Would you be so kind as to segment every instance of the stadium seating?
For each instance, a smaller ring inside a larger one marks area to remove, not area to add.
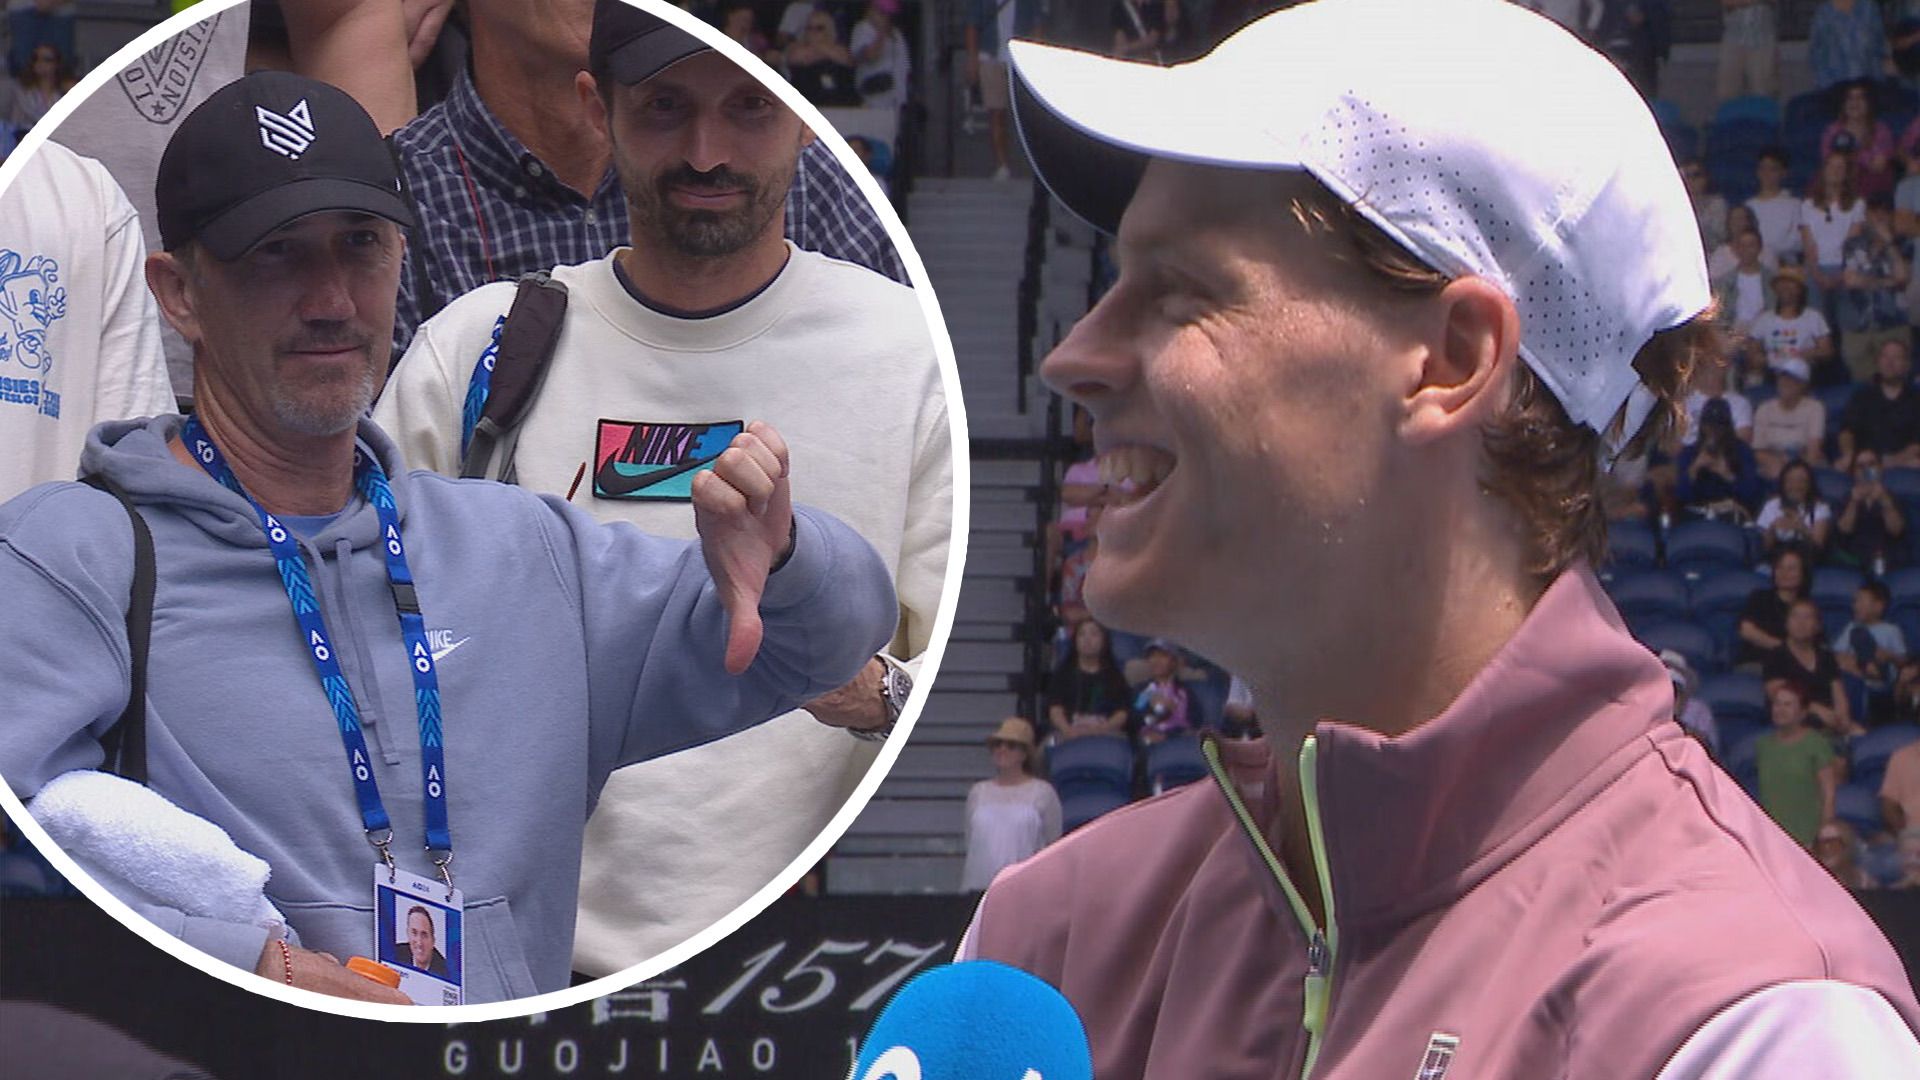
[[[1783,119],[1782,107],[1779,102],[1771,96],[1754,94],[1733,98],[1722,102],[1715,110],[1712,121],[1714,128],[1738,124],[1751,124],[1778,129]]]
[[[1849,751],[1850,766],[1849,773],[1850,780],[1869,787],[1877,793],[1889,760],[1897,750],[1920,739],[1920,726],[1903,723],[1889,725],[1871,730],[1853,741]]]
[[[1754,799],[1758,799],[1757,743],[1767,732],[1761,731],[1747,735],[1736,742],[1729,743],[1724,736],[1722,742],[1726,769]]]
[[[1731,660],[1738,647],[1737,623],[1740,614],[1754,590],[1768,586],[1769,578],[1744,569],[1736,570],[1729,569],[1710,573],[1692,585],[1691,598],[1694,620],[1713,634],[1722,654]]]
[[[1910,567],[1893,571],[1886,578],[1890,594],[1888,619],[1900,628],[1908,644],[1910,652],[1920,648],[1920,567]]]
[[[1681,654],[1697,672],[1717,671],[1721,665],[1719,650],[1712,634],[1703,627],[1690,621],[1667,621],[1648,626],[1636,632],[1636,637],[1647,647],[1656,653],[1670,649]]]
[[[1086,792],[1116,792],[1124,799],[1131,791],[1133,756],[1131,745],[1126,739],[1117,737],[1088,736],[1057,743],[1048,751],[1049,776],[1063,798]]]
[[[1767,726],[1769,711],[1760,675],[1749,672],[1728,671],[1703,677],[1695,696],[1711,709],[1721,729],[1723,749],[1732,744],[1726,737],[1730,726]]]
[[[1690,613],[1690,606],[1685,582],[1678,575],[1669,571],[1648,570],[1630,573],[1618,572],[1606,589],[1629,627],[1636,629],[1664,622],[1686,620]]]
[[[1602,570],[1602,576],[1623,571],[1653,569],[1659,565],[1658,539],[1651,525],[1643,521],[1626,520],[1608,524],[1608,566]]]
[[[1867,837],[1880,831],[1883,825],[1876,791],[1862,784],[1850,782],[1841,786],[1835,794],[1835,816],[1851,825],[1862,838]]]
[[[1739,526],[1727,521],[1700,520],[1680,523],[1669,532],[1666,542],[1666,566],[1692,580],[1712,571],[1722,569],[1744,569],[1753,563],[1746,531]]]
[[[1821,499],[1828,503],[1836,517],[1844,507],[1850,496],[1852,485],[1852,478],[1848,474],[1836,469],[1823,467],[1814,470],[1816,488]],[[1828,423],[1831,430],[1835,425],[1834,413],[1830,406]]]
[[[1171,738],[1147,748],[1145,770],[1150,789],[1156,793],[1199,780],[1207,776],[1209,770],[1198,738],[1188,736]]]
[[[1062,795],[1062,823],[1064,832],[1070,832],[1106,813],[1125,805],[1130,800],[1124,795],[1105,791],[1089,790]]]
[[[1829,642],[1851,619],[1853,597],[1865,578],[1859,571],[1841,567],[1824,566],[1814,569],[1809,595],[1819,607],[1823,624],[1823,638]]]

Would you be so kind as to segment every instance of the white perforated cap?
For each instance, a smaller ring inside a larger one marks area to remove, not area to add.
[[[1521,322],[1520,354],[1576,421],[1602,432],[1630,397],[1625,435],[1637,430],[1654,403],[1630,363],[1653,334],[1699,315],[1711,300],[1703,250],[1687,193],[1647,105],[1609,61],[1551,21],[1503,0],[1320,0],[1261,17],[1196,61],[1166,68],[1029,42],[1011,45],[1015,110],[1023,143],[1042,180],[1067,207],[1102,231],[1114,232],[1149,157],[1239,168],[1305,170],[1425,263],[1450,276],[1478,275],[1500,285],[1514,301]]]

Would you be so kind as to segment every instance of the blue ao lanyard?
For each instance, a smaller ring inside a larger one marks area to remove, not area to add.
[[[392,871],[394,864],[389,848],[394,833],[371,770],[372,759],[360,725],[356,702],[335,655],[302,552],[288,529],[246,492],[197,418],[189,418],[180,435],[189,452],[216,481],[247,500],[260,520],[317,675],[335,715],[344,744],[367,837]],[[386,566],[412,674],[421,744],[427,852],[450,891],[452,848],[445,793],[446,775],[437,674],[401,538],[396,506],[382,468],[362,447],[355,447],[355,485],[377,512]]]

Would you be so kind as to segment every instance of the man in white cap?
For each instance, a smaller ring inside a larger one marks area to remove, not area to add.
[[[1816,467],[1825,466],[1823,445],[1826,433],[1826,413],[1824,404],[1807,393],[1812,373],[1806,361],[1798,356],[1788,356],[1773,365],[1777,395],[1754,409],[1752,443],[1761,475],[1769,481],[1775,480],[1790,461],[1803,460]]]
[[[1685,192],[1645,105],[1606,60],[1548,21],[1497,0],[1326,0],[1261,18],[1194,63],[1161,69],[1021,42],[1013,47],[1015,114],[1035,170],[1069,208],[1116,236],[1121,277],[1044,364],[1049,383],[1089,410],[1111,496],[1085,592],[1102,623],[1176,639],[1248,679],[1261,708],[1265,742],[1207,745],[1215,778],[1107,816],[999,876],[983,900],[961,954],[1012,963],[1056,984],[1084,1019],[1100,1078],[1682,1078],[1920,1075],[1920,1010],[1894,953],[1864,914],[1674,723],[1668,672],[1629,636],[1590,568],[1606,541],[1596,490],[1603,459],[1667,433],[1696,364],[1718,362],[1703,255]]]

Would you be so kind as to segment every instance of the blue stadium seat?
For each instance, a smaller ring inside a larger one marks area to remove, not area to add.
[[[1653,114],[1657,123],[1664,128],[1670,125],[1677,125],[1687,123],[1679,105],[1671,99],[1663,98],[1656,98],[1649,102],[1649,109]]]
[[[1685,584],[1678,575],[1668,571],[1651,570],[1632,573],[1620,572],[1606,589],[1625,621],[1633,628],[1664,622],[1684,620],[1689,617],[1689,602]]]
[[[1769,712],[1761,676],[1749,672],[1723,672],[1702,678],[1696,696],[1712,710],[1721,730],[1723,748],[1731,746],[1733,741],[1727,737],[1730,726],[1768,725]]]
[[[1128,739],[1112,736],[1088,736],[1056,743],[1048,752],[1049,777],[1063,797],[1084,792],[1112,792],[1124,797],[1131,792],[1133,761],[1132,747]]]
[[[1851,782],[1841,786],[1835,794],[1835,816],[1851,825],[1861,837],[1869,837],[1883,828],[1877,792],[1861,784]]]
[[[1692,580],[1703,577],[1710,572],[1723,569],[1744,569],[1753,564],[1746,530],[1730,522],[1701,520],[1679,523],[1668,533],[1666,544],[1666,566]]]
[[[1208,765],[1202,753],[1199,739],[1192,737],[1175,737],[1148,747],[1145,756],[1145,770],[1150,789],[1156,793],[1202,779],[1209,774]]]
[[[1864,580],[1862,572],[1848,568],[1827,566],[1815,568],[1810,589],[1810,595],[1820,609],[1823,624],[1822,635],[1828,641],[1851,621],[1854,595]]]
[[[1886,579],[1890,594],[1888,619],[1900,627],[1907,643],[1910,653],[1920,649],[1920,567],[1909,567],[1890,572]]]
[[[1813,90],[1797,95],[1785,104],[1783,122],[1789,126],[1816,122],[1822,127],[1833,119],[1833,107],[1824,91]]]
[[[1903,511],[1910,507],[1920,504],[1920,469],[1908,467],[1890,467],[1883,471],[1882,481],[1887,490],[1899,503]]]
[[[1877,793],[1889,760],[1894,753],[1905,746],[1920,740],[1920,726],[1912,724],[1892,724],[1869,731],[1855,740],[1849,750],[1850,765],[1849,776],[1852,781],[1869,787]]]
[[[1607,572],[1653,569],[1658,566],[1659,558],[1657,537],[1651,525],[1644,521],[1627,520],[1608,523],[1608,563]]]
[[[1828,431],[1837,433],[1846,408],[1860,387],[1852,382],[1814,388],[1813,393],[1826,409]],[[1849,478],[1849,489],[1852,484]]]
[[[1063,831],[1070,832],[1102,815],[1127,804],[1130,800],[1124,794],[1102,791],[1083,791],[1061,795]]]
[[[1850,475],[1837,469],[1823,467],[1814,469],[1815,484],[1821,499],[1828,503],[1831,510],[1837,516],[1844,507],[1851,494],[1852,482]],[[1828,425],[1830,431],[1837,425],[1837,413],[1829,406],[1828,413]]]
[[[1771,96],[1754,94],[1733,98],[1721,103],[1715,110],[1712,122],[1715,127],[1736,124],[1749,124],[1777,128],[1782,122],[1783,116],[1781,104]]]
[[[1767,733],[1762,731],[1747,736],[1737,742],[1729,744],[1724,738],[1722,744],[1726,754],[1724,766],[1749,795],[1758,800],[1757,743]]]
[[[1635,633],[1636,637],[1648,648],[1656,653],[1670,649],[1680,653],[1697,672],[1717,671],[1720,666],[1719,652],[1712,634],[1703,627],[1690,621],[1669,621],[1650,625]]]
[[[1737,626],[1739,615],[1755,589],[1768,586],[1769,578],[1744,569],[1738,570],[1728,569],[1709,573],[1693,584],[1691,592],[1693,619],[1712,633],[1724,656],[1734,657],[1738,644]]]

